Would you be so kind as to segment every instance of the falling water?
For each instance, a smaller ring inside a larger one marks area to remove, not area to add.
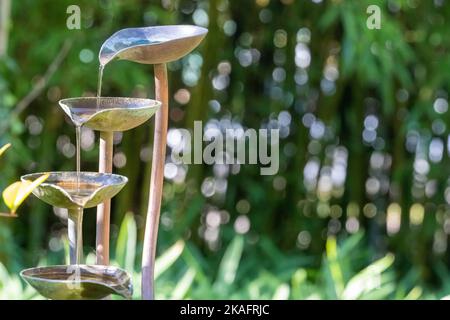
[[[83,125],[84,121],[83,117],[89,116],[92,112],[85,112],[88,110],[84,108],[80,109],[80,114],[77,113],[75,107],[72,110],[73,116],[72,114],[72,119],[75,125],[76,133],[76,161],[77,183],[77,193],[80,193],[80,180],[81,162],[80,157],[81,149],[80,151],[81,139],[81,126]],[[99,99],[101,96],[101,90],[103,73],[104,65],[100,64],[99,69],[98,79],[97,96],[96,109],[99,110]]]
[[[80,125],[76,125],[75,127],[76,131],[76,161],[77,181],[77,190],[78,194],[80,190],[80,166],[80,143],[81,137],[80,139],[81,133],[81,127]]]
[[[96,105],[98,111],[99,108],[99,103],[101,95],[102,89],[102,81],[104,66],[105,65],[101,64],[99,66],[98,80],[97,93],[97,101]]]

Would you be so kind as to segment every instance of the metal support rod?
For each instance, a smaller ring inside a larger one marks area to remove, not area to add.
[[[155,90],[155,99],[161,101],[162,104],[155,117],[155,124],[153,148],[152,169],[149,196],[149,204],[147,213],[142,262],[142,298],[145,300],[154,300],[154,271],[157,239],[163,186],[167,131],[168,125],[168,84],[166,64],[154,64]]]
[[[72,265],[83,264],[83,249],[82,230],[83,208],[77,208],[75,209],[68,209],[68,232],[70,259],[70,264]]]
[[[109,199],[97,206],[96,245],[96,264],[101,265],[109,265],[110,217],[110,212],[111,200]],[[113,132],[100,132],[99,172],[106,173],[112,173],[113,149]]]

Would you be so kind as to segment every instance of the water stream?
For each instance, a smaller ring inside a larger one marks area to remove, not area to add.
[[[81,144],[81,128],[86,118],[87,118],[99,110],[100,104],[100,100],[102,88],[102,82],[104,65],[100,64],[99,69],[98,78],[97,95],[96,110],[85,108],[79,108],[79,110],[72,108],[72,120],[75,126],[76,132],[76,161],[77,183],[77,192],[80,193],[80,190],[79,186],[80,182],[81,162],[80,157],[81,159],[81,152],[80,148]]]
[[[81,125],[76,124],[75,126],[76,132],[76,162],[77,180],[77,184],[76,182],[77,187],[77,191],[79,194],[80,190],[80,170],[81,172],[80,156],[81,132]]]
[[[93,114],[99,111],[100,105],[100,100],[102,88],[102,83],[104,64],[100,64],[99,68],[98,79],[96,108],[72,108],[71,113],[72,122],[74,123],[76,131],[76,181],[75,188],[70,188],[70,185],[65,186],[65,189],[78,204],[77,212],[72,219],[74,219],[72,228],[69,228],[69,233],[72,233],[72,237],[68,237],[77,241],[71,244],[74,248],[71,259],[71,264],[76,264],[81,263],[83,254],[82,253],[82,228],[81,224],[84,206],[97,186],[80,186],[81,164],[81,128],[86,120]]]
[[[101,97],[102,87],[102,82],[104,66],[106,65],[100,64],[99,66],[98,77],[97,94],[97,102],[96,107],[97,105],[97,111],[99,108],[99,98]]]

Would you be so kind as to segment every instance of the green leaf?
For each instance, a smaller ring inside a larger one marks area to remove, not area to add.
[[[241,236],[236,236],[229,245],[225,252],[220,264],[217,278],[216,283],[220,284],[229,285],[233,283],[235,279],[240,260],[242,255],[244,244],[244,238]]]
[[[292,276],[291,282],[292,292],[293,299],[302,299],[303,295],[303,286],[307,279],[307,274],[306,270],[302,269],[299,269],[295,271],[295,272]]]
[[[415,286],[405,297],[404,299],[407,300],[418,300],[423,293],[423,289],[421,287],[417,286]]]
[[[332,279],[333,279],[334,289],[337,297],[339,297],[343,291],[344,287],[344,282],[343,275],[338,259],[338,255],[336,238],[332,236],[327,238],[326,247],[326,254]]]
[[[197,247],[196,247],[191,244],[187,243],[184,250],[182,255],[184,260],[190,268],[194,268],[196,272],[197,281],[203,286],[210,287],[211,283],[208,277],[205,273],[203,266],[208,267],[204,260],[202,256],[199,252]]]
[[[386,270],[392,265],[394,261],[394,256],[391,254],[389,254],[384,257],[374,262],[367,267],[362,270],[354,276],[349,280],[342,295],[343,299],[356,299],[367,293],[376,289],[380,287],[381,283],[381,274]]]
[[[134,269],[136,253],[137,235],[137,228],[135,219],[133,213],[127,212],[122,222],[119,233],[117,241],[116,250],[116,259],[119,265],[125,267],[125,269],[130,271]]]
[[[155,271],[154,278],[156,279],[163,273],[172,266],[175,262],[181,255],[184,249],[185,244],[183,240],[179,240],[162,254],[159,258],[156,259],[155,266]]]
[[[290,286],[284,283],[278,286],[272,298],[272,300],[285,300],[289,299],[290,291]]]
[[[191,268],[189,268],[178,283],[174,290],[173,291],[172,295],[172,299],[183,299],[186,295],[188,291],[191,287],[196,275],[195,269]]]
[[[363,232],[360,232],[356,233],[350,237],[349,237],[340,245],[339,250],[341,256],[346,256],[352,254],[353,251],[357,249],[358,244],[360,243],[363,238],[364,234]]]
[[[395,284],[396,283],[392,282],[381,286],[367,293],[366,293],[359,298],[361,300],[381,300],[389,298],[389,297],[395,290]]]
[[[339,17],[340,11],[338,7],[333,6],[326,10],[318,22],[318,28],[323,31],[324,31],[332,26],[337,22]]]

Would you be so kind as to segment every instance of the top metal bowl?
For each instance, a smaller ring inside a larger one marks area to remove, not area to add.
[[[93,172],[80,172],[79,181],[79,192],[73,192],[77,186],[77,172],[49,172],[49,176],[45,182],[41,184],[32,191],[34,195],[43,201],[53,206],[70,209],[94,207],[106,200],[115,196],[123,187],[127,183],[128,179],[123,176],[114,174]],[[34,180],[45,173],[33,173],[22,176],[20,180]],[[82,193],[83,197],[79,196]]]
[[[59,101],[60,106],[76,125],[83,125],[97,131],[125,131],[137,127],[146,121],[154,115],[161,105],[160,101],[148,99],[121,97],[77,97],[65,99]]]
[[[105,41],[100,50],[99,55],[100,64],[105,65],[115,58],[132,61],[145,64],[159,64],[177,60],[184,56],[196,48],[208,32],[206,28],[190,25],[168,25],[164,26],[157,26],[137,28],[129,28],[118,31]]]

